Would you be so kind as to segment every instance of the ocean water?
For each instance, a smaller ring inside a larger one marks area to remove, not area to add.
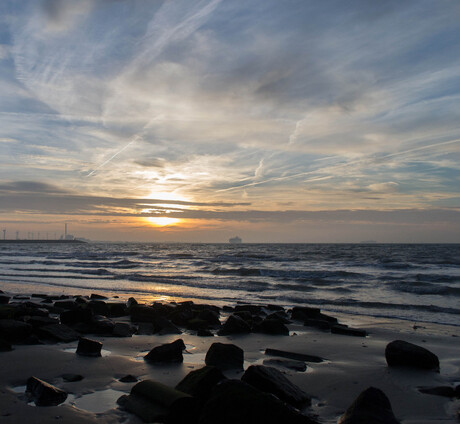
[[[279,304],[284,306],[305,305],[319,306],[324,310],[383,317],[395,317],[414,321],[460,325],[460,244],[212,244],[96,243],[82,244],[0,244],[0,289],[26,293],[69,293],[76,294],[88,291],[164,301],[190,299],[226,304],[241,302]]]

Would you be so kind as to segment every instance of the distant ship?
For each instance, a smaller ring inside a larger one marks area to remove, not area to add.
[[[229,239],[229,243],[234,244],[238,244],[242,243],[242,239],[237,236],[234,237]]]

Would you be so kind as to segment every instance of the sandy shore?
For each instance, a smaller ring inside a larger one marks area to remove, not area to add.
[[[118,380],[129,373],[139,380],[152,379],[173,387],[191,371],[203,367],[206,353],[212,343],[217,342],[235,344],[244,350],[245,368],[271,358],[264,353],[267,348],[317,355],[327,360],[321,363],[307,363],[307,370],[303,372],[280,368],[287,378],[313,398],[312,406],[302,411],[317,416],[319,422],[335,423],[358,395],[369,386],[379,387],[388,397],[395,415],[401,423],[456,423],[460,400],[420,393],[418,387],[454,386],[460,383],[460,327],[423,324],[414,328],[414,323],[380,318],[348,316],[343,314],[334,314],[341,323],[366,330],[369,334],[366,338],[335,334],[304,326],[295,321],[288,325],[289,336],[254,333],[242,335],[199,337],[191,330],[179,335],[135,335],[122,338],[92,335],[88,337],[103,343],[102,357],[92,358],[75,355],[77,342],[33,345],[15,345],[12,351],[0,352],[1,363],[0,376],[0,423],[140,423],[139,418],[118,408],[116,401],[122,394],[128,394],[135,383],[123,383]],[[397,338],[425,347],[437,355],[440,362],[440,372],[388,367],[384,355],[386,345]],[[69,395],[65,403],[58,406],[38,407],[28,402],[24,393],[26,381],[30,376],[35,376],[66,391]],[[143,358],[153,347],[173,341],[182,337],[187,347],[183,363],[163,365],[146,363]],[[76,382],[65,382],[61,376],[65,373],[81,374],[84,378]],[[244,371],[225,371],[227,377],[240,378]],[[121,317],[113,320],[129,322],[129,317]],[[220,319],[224,322],[229,313],[223,313]]]

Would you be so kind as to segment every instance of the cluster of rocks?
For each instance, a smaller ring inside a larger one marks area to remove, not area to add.
[[[53,296],[37,294],[30,296],[20,296],[12,297],[0,292],[0,350],[11,350],[11,344],[35,344],[43,342],[71,342],[86,334],[120,337],[129,337],[135,334],[180,334],[184,331],[195,332],[198,336],[207,337],[217,335],[221,336],[238,334],[261,333],[276,335],[290,335],[287,325],[295,321],[301,321],[305,325],[334,333],[355,336],[366,336],[366,331],[358,329],[353,329],[339,323],[337,319],[321,312],[319,308],[303,307],[295,307],[289,311],[278,305],[238,305],[234,307],[227,306],[222,309],[229,316],[221,323],[221,308],[214,305],[198,304],[188,301],[178,303],[141,305],[133,297],[126,302],[107,301],[106,297],[96,294],[89,296]],[[125,322],[128,316],[130,322]]]
[[[261,422],[274,424],[280,422],[304,424],[318,423],[315,419],[301,413],[298,409],[311,405],[311,397],[291,382],[279,369],[262,365],[253,365],[247,368],[240,380],[226,378],[224,372],[230,370],[242,370],[244,362],[244,351],[234,344],[212,343],[207,352],[204,367],[191,372],[173,388],[152,380],[145,380],[134,385],[129,396],[123,395],[118,402],[121,407],[136,415],[145,422],[188,423],[196,423],[203,424],[219,422],[224,424]],[[143,358],[149,362],[180,362],[180,355],[185,347],[182,340],[178,339],[174,342],[156,347]]]

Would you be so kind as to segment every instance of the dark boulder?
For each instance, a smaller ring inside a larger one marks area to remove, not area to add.
[[[439,396],[451,398],[460,397],[460,392],[457,388],[457,391],[454,387],[448,386],[440,386],[436,387],[423,387],[418,389],[421,393]]]
[[[133,307],[138,305],[138,303],[136,299],[132,297],[130,297],[127,302],[126,305],[128,309],[129,309]]]
[[[266,319],[274,319],[280,321],[284,324],[289,324],[292,322],[291,321],[288,317],[287,313],[283,311],[276,311],[267,315]]]
[[[196,318],[194,318],[190,320],[185,325],[187,329],[196,331],[200,330],[209,329],[210,326],[208,321],[202,319]]]
[[[182,339],[179,339],[171,343],[158,346],[152,349],[144,358],[145,361],[153,363],[157,362],[170,363],[178,363],[183,362],[183,357],[182,352],[185,348],[185,345]]]
[[[128,309],[125,303],[119,302],[115,303],[107,303],[107,304],[109,311],[108,317],[120,317],[128,315]]]
[[[4,339],[10,342],[21,342],[31,335],[33,328],[31,325],[23,322],[10,319],[0,319],[0,338]]]
[[[437,356],[428,350],[424,348],[408,342],[400,340],[396,340],[387,345],[385,351],[385,356],[388,366],[401,366],[422,369],[439,371],[439,360]]]
[[[27,318],[26,322],[36,328],[48,325],[57,324],[59,323],[59,320],[56,318],[37,316],[32,316]]]
[[[109,299],[105,296],[93,293],[90,295],[90,299],[93,300],[104,300]]]
[[[318,356],[301,353],[291,352],[276,349],[268,348],[264,351],[266,355],[282,357],[299,361],[312,362],[319,363],[324,361],[324,359]]]
[[[79,374],[65,373],[66,374],[62,374],[61,378],[62,377],[64,381],[69,382],[77,382],[83,380],[84,377],[83,376]]]
[[[244,351],[236,345],[230,344],[217,343],[213,343],[208,350],[205,359],[205,363],[210,366],[214,366],[222,370],[233,369],[243,369],[244,359]]]
[[[247,334],[251,332],[251,328],[249,324],[244,320],[238,316],[231,314],[221,328],[218,333],[219,335],[242,334]]]
[[[36,330],[42,338],[48,339],[59,342],[64,342],[66,343],[77,340],[79,338],[79,334],[71,328],[63,324],[54,324],[50,325],[46,325]]]
[[[0,295],[0,304],[7,304],[9,303],[10,297],[6,295],[2,295],[4,294]]]
[[[54,307],[59,309],[66,310],[76,309],[79,308],[79,304],[73,300],[58,300],[54,302]]]
[[[304,321],[304,326],[312,327],[323,330],[331,330],[332,325],[329,321],[321,319],[311,318],[309,318]]]
[[[219,313],[212,309],[204,309],[198,312],[197,318],[205,321],[208,322],[209,326],[214,327],[212,328],[217,328],[221,325],[219,317]]]
[[[152,307],[144,305],[133,305],[130,309],[131,321],[136,322],[142,322],[153,323],[154,319],[159,315]]]
[[[281,400],[297,407],[311,404],[311,398],[298,387],[285,377],[278,369],[261,365],[251,365],[245,372],[241,379],[243,381],[264,392],[273,394]]]
[[[259,324],[255,327],[255,331],[262,333],[274,335],[289,335],[289,330],[283,322],[277,319],[270,319],[266,318]]]
[[[76,352],[76,354],[81,356],[96,357],[100,357],[101,355],[102,343],[97,341],[82,337],[79,340]]]
[[[379,388],[369,387],[360,394],[343,415],[339,419],[338,424],[399,424],[393,413],[390,402],[386,395]]]
[[[80,307],[74,309],[63,311],[60,315],[60,322],[66,325],[72,326],[79,323],[88,323],[92,320],[93,312],[91,309]]]
[[[297,306],[292,308],[291,313],[291,318],[295,320],[304,321],[309,318],[314,318],[318,319],[321,313],[321,311],[319,308],[311,307],[304,306],[304,307]]]
[[[196,400],[191,396],[152,380],[144,380],[133,386],[129,396],[123,396],[117,402],[125,409],[139,417],[143,422],[158,422],[175,424],[195,422],[197,410],[196,405]]]
[[[12,319],[19,315],[18,312],[18,305],[14,305],[10,304],[6,305],[1,305],[0,303],[0,319]]]
[[[350,328],[346,326],[340,324],[336,324],[331,327],[331,333],[336,334],[352,336],[359,337],[364,337],[368,336],[366,331],[362,329]]]
[[[267,359],[263,360],[263,364],[269,366],[276,366],[302,372],[306,371],[307,367],[308,366],[304,363],[306,362],[301,361],[282,359],[276,359],[272,358],[274,359]]]
[[[37,406],[55,406],[60,404],[65,401],[67,397],[67,393],[56,387],[46,382],[35,377],[30,377],[27,381],[26,392],[30,398],[34,401]]]
[[[154,332],[159,334],[160,335],[177,334],[181,334],[182,332],[179,328],[166,318],[160,316],[156,318],[153,320]]]
[[[94,315],[91,321],[90,326],[90,332],[94,334],[105,335],[112,335],[115,325],[113,321],[105,316],[101,315]]]
[[[182,380],[177,385],[175,389],[188,394],[202,401],[208,398],[214,388],[218,383],[226,378],[218,368],[211,366],[205,366],[205,367],[192,371]]]
[[[88,304],[87,306],[92,310],[95,315],[99,315],[108,316],[110,312],[109,306],[108,305],[105,301],[101,300],[91,300]]]
[[[241,311],[247,311],[251,313],[253,315],[257,315],[261,313],[262,312],[262,308],[260,305],[248,304],[244,304],[242,305],[237,305],[234,307],[234,311],[236,312]]]
[[[278,424],[282,423],[293,424],[313,424],[317,422],[303,415],[274,397],[274,396],[264,393],[241,381],[237,380],[227,380],[219,384],[214,388],[210,397],[203,407],[201,414],[198,421],[199,424],[252,424],[256,423],[271,424]]]
[[[122,322],[116,322],[113,328],[112,335],[116,337],[130,337],[134,334],[136,333],[137,329],[132,325],[128,323]]]
[[[138,381],[137,377],[134,376],[130,374],[124,376],[119,379],[120,382],[129,383],[137,382]]]

